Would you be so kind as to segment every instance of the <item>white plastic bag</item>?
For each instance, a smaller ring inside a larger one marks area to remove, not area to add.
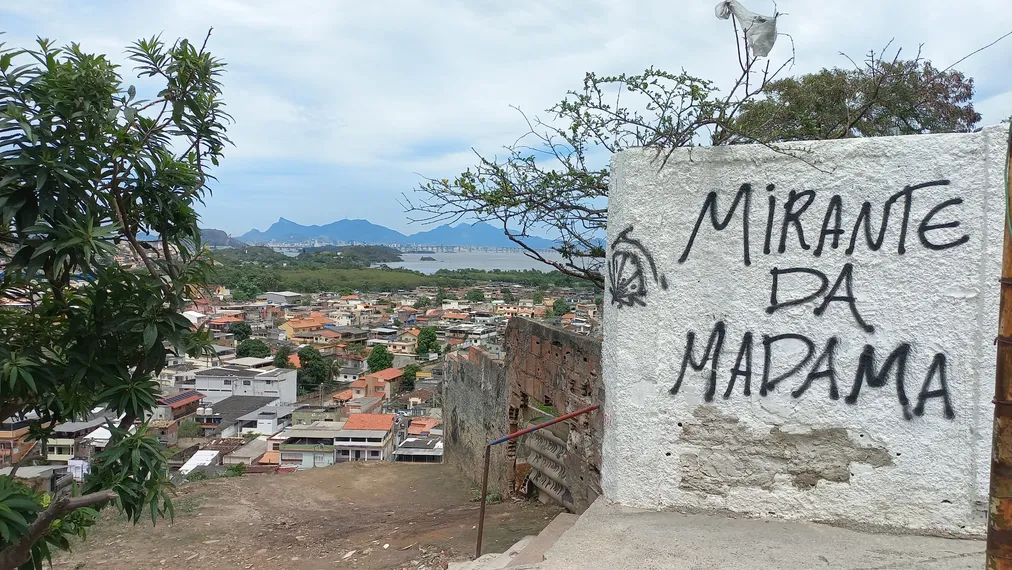
[[[755,56],[765,57],[770,52],[777,38],[776,21],[776,16],[764,16],[747,10],[736,0],[723,0],[715,6],[715,15],[720,19],[727,19],[733,15],[744,29],[748,45]]]

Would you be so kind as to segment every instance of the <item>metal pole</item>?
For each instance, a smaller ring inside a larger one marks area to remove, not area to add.
[[[477,541],[475,553],[475,559],[479,558],[481,554],[486,504],[486,499],[488,479],[490,467],[490,455],[492,444],[488,444],[485,449],[484,462],[481,490],[480,515],[477,531]]]
[[[1008,190],[1010,184],[1008,162],[1006,162],[1006,191],[1003,197],[1006,211],[1001,277],[998,334],[996,341],[996,369],[991,471],[990,476],[990,494],[986,552],[986,569],[991,570],[1012,570],[1012,236],[1009,231],[1012,221],[1009,217]],[[1012,159],[1012,137],[1010,137],[1008,159]]]

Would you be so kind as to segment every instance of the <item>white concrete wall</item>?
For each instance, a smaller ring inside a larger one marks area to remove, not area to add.
[[[892,526],[926,531],[983,532],[986,519],[994,367],[1003,216],[1003,172],[1007,131],[997,126],[979,133],[867,139],[784,145],[805,150],[777,153],[761,146],[679,149],[661,169],[653,151],[629,150],[614,157],[608,231],[609,279],[606,297],[603,363],[607,391],[602,483],[606,497],[623,504],[651,508],[727,509],[741,513]],[[854,388],[863,351],[874,350],[875,377],[889,354],[906,352],[901,397],[895,365],[880,386],[864,378],[860,390]],[[847,252],[865,200],[870,204],[870,228],[876,241],[886,203],[891,205],[883,243],[873,250],[860,227],[853,252]],[[778,275],[777,300],[782,304],[818,292],[823,274],[828,282],[820,295],[793,306],[770,307],[774,270],[805,269]],[[742,197],[723,230],[716,230],[707,211],[694,231],[711,191],[717,198],[717,222],[722,225],[736,196]],[[725,330],[715,370],[712,356],[700,365],[718,322]],[[797,225],[784,216],[791,193],[797,193],[792,211],[804,210],[799,219],[807,249],[800,245]],[[840,196],[840,245],[832,247],[835,211],[829,209],[834,196]],[[830,293],[849,263],[854,303],[847,302],[846,275],[835,293]],[[685,361],[689,334],[694,334],[693,360]],[[783,334],[800,335],[773,341],[768,352],[763,340]],[[775,380],[804,361],[794,374]],[[825,245],[818,248],[826,219]],[[763,251],[770,226],[769,253]],[[775,200],[769,225],[769,199]],[[837,298],[819,310],[827,296]],[[832,357],[823,354],[832,341]]]

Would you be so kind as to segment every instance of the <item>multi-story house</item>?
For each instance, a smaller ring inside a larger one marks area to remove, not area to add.
[[[398,417],[393,414],[382,414],[360,413],[350,415],[342,430],[338,432],[334,445],[336,450],[336,458],[337,462],[352,461],[377,461],[388,460],[395,446],[394,431]]]

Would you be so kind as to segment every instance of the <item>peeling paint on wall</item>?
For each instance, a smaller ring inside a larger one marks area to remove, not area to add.
[[[608,264],[603,357],[606,393],[602,486],[607,497],[625,505],[653,508],[727,509],[749,514],[882,525],[935,532],[981,533],[984,529],[990,449],[990,404],[1001,253],[1006,132],[998,126],[977,133],[893,137],[797,143],[784,153],[753,145],[674,151],[662,168],[651,150],[628,150],[614,156],[609,207]]]

